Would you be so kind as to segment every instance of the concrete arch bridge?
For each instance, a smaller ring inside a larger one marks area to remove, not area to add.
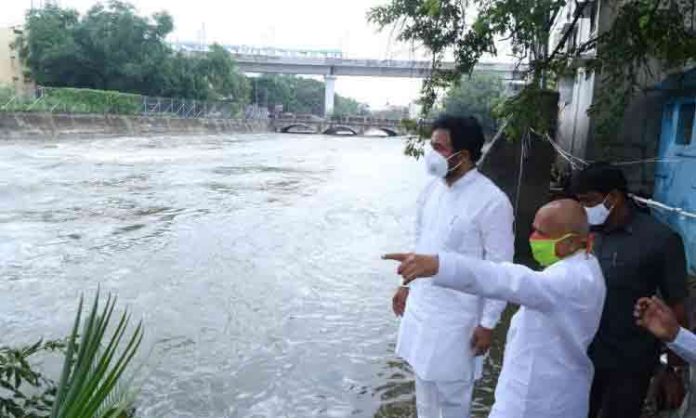
[[[293,115],[291,116],[280,116],[271,120],[271,125],[275,132],[288,133],[310,133],[332,135],[348,135],[363,136],[369,131],[381,131],[388,136],[399,136],[407,133],[399,120],[352,116],[348,117],[338,117],[322,118],[311,115]]]

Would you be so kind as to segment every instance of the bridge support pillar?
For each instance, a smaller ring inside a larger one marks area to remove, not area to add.
[[[325,94],[324,113],[326,117],[330,117],[334,110],[335,86],[336,76],[331,75],[327,75],[324,77],[325,85]]]

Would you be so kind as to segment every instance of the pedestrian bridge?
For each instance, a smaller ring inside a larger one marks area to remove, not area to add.
[[[322,118],[311,115],[293,115],[291,116],[283,116],[271,119],[271,125],[275,132],[286,133],[309,133],[331,135],[348,135],[363,136],[369,131],[380,131],[384,133],[388,136],[398,136],[406,134],[406,130],[402,125],[400,120],[375,118],[354,116],[346,117],[338,117]]]

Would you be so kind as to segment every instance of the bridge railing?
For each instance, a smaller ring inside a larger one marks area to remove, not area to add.
[[[397,119],[377,118],[366,116],[332,116],[328,118],[323,118],[313,115],[299,115],[286,114],[275,117],[278,122],[285,123],[326,123],[350,125],[358,124],[365,125],[375,125],[394,126],[400,124],[403,119]]]
[[[330,118],[331,123],[358,124],[370,124],[374,125],[379,124],[391,125],[398,124],[403,120],[401,119],[396,119],[378,118],[366,116],[334,116]]]

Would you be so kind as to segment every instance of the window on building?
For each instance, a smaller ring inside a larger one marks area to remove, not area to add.
[[[693,126],[696,107],[696,104],[692,103],[682,103],[679,108],[679,115],[675,143],[681,145],[687,145],[691,144],[693,133]]]

